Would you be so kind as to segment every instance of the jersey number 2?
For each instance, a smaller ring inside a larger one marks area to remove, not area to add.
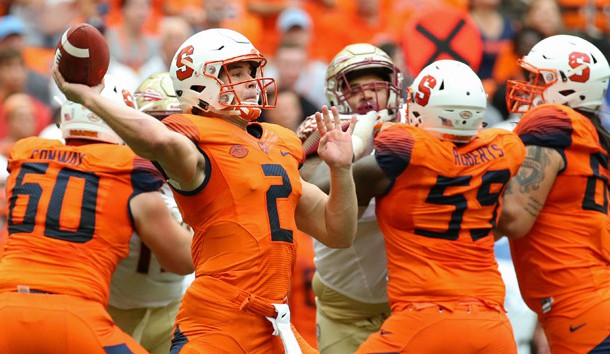
[[[292,192],[292,187],[288,176],[284,168],[278,164],[264,164],[262,167],[264,175],[268,177],[277,176],[282,178],[282,184],[271,185],[267,191],[266,195],[267,205],[267,212],[270,224],[272,241],[293,242],[293,232],[290,230],[280,228],[277,198],[287,198]]]
[[[92,173],[78,171],[63,167],[59,172],[51,194],[45,220],[44,235],[51,238],[78,243],[84,243],[92,239],[94,234],[96,218],[96,206],[99,183],[99,177]],[[26,233],[32,232],[36,226],[35,222],[43,189],[39,183],[23,183],[25,176],[29,174],[46,174],[48,163],[28,163],[23,164],[17,178],[10,201],[9,222],[9,234],[21,232]],[[80,222],[76,231],[61,230],[60,219],[64,198],[66,194],[66,188],[71,178],[76,178],[84,180],[84,190],[81,205]],[[16,222],[17,218],[13,215],[18,198],[29,198],[21,223]]]

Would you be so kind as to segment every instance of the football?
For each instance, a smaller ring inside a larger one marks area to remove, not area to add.
[[[90,86],[95,86],[101,83],[108,69],[110,52],[108,45],[104,37],[100,31],[93,26],[85,23],[82,23],[71,27],[64,32],[57,46],[55,56],[55,62],[58,67],[59,71],[67,82],[83,84]]]

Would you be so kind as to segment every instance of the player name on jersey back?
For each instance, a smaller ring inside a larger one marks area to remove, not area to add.
[[[468,152],[463,154],[459,153],[457,147],[453,147],[453,152],[455,159],[455,165],[464,166],[474,166],[479,165],[504,156],[504,150],[496,144],[492,142],[492,144],[478,148],[473,151]]]

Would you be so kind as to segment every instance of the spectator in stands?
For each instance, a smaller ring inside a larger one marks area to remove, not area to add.
[[[531,27],[543,33],[544,37],[547,37],[565,32],[565,27],[563,23],[559,6],[555,0],[537,0],[535,1],[531,1],[529,6],[526,11],[524,22],[524,25]]]
[[[138,76],[141,82],[148,78],[150,75],[168,71],[172,60],[180,45],[193,34],[193,29],[184,18],[176,16],[162,18],[159,28],[159,45],[160,51],[143,64],[139,71]]]
[[[291,89],[285,89],[283,88],[278,90],[275,109],[264,111],[261,117],[263,121],[270,123],[278,124],[291,130],[296,131],[302,121],[308,116],[315,114],[319,110],[312,103],[295,91]]]
[[[306,98],[317,107],[320,107],[327,102],[324,93],[326,69],[326,64],[316,60],[311,60],[308,56],[306,48],[297,43],[289,42],[283,42],[279,46],[267,72],[268,75],[276,79],[279,88],[293,89]]]
[[[22,20],[15,16],[11,15],[0,17],[0,48],[13,48],[24,54],[24,58],[26,66],[26,82],[25,90],[30,94],[46,105],[50,105],[49,79],[30,67],[25,54],[27,51],[24,34],[25,34],[25,26]]]
[[[25,93],[15,93],[6,98],[2,107],[2,115],[5,119],[7,124],[7,134],[2,140],[1,144],[2,148],[0,152],[7,157],[10,150],[15,142],[24,138],[36,135],[37,126],[36,125],[35,109],[32,103],[32,97]]]
[[[2,48],[0,51],[0,107],[2,107],[7,97],[16,93],[26,93],[26,80],[27,74],[25,65],[22,54],[17,50],[13,48]],[[48,107],[30,95],[32,105],[35,111],[36,123],[36,130],[35,134],[37,134],[51,122],[51,113]],[[7,135],[7,122],[6,117],[2,115],[0,109],[0,139]]]
[[[147,61],[159,53],[159,47],[157,39],[143,32],[143,27],[149,15],[151,8],[150,0],[121,0],[121,9],[123,17],[123,22],[119,25],[107,28],[105,35],[110,49],[110,53],[112,58],[138,72],[141,66]]]

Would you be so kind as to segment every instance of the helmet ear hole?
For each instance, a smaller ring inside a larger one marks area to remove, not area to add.
[[[200,93],[204,91],[206,87],[207,86],[197,85],[192,85],[191,87],[190,85],[190,90]]]

